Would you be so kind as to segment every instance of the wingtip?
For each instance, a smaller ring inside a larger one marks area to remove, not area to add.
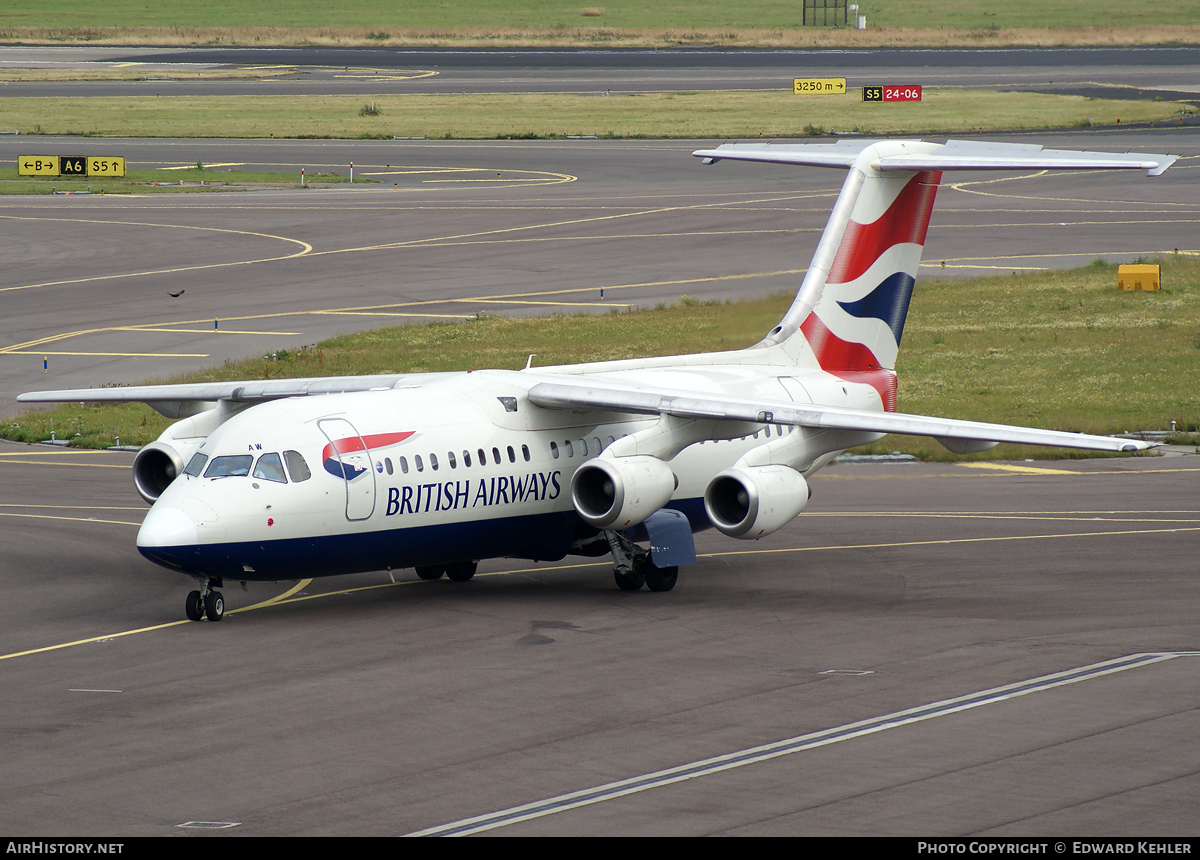
[[[1148,450],[1158,447],[1160,443],[1143,441],[1128,441],[1120,447],[1119,451],[1123,453],[1130,453]]]

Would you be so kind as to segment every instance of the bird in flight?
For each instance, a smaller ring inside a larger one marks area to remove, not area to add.
[[[181,289],[180,291],[172,293],[169,292],[168,295],[173,298],[176,298],[182,295],[185,291],[185,289]]]

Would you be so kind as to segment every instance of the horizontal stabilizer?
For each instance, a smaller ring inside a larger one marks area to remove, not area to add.
[[[888,153],[871,162],[871,166],[881,171],[1022,170],[1140,169],[1152,176],[1161,175],[1179,156],[1139,153],[1113,153],[1044,149],[1041,145],[952,140],[940,144],[917,140],[889,141]],[[725,159],[812,166],[849,168],[859,154],[880,140],[856,140],[825,144],[723,144],[713,149],[695,151],[693,155],[711,163]]]

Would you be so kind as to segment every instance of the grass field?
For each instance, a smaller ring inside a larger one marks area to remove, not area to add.
[[[278,66],[266,68],[226,67],[189,69],[185,68],[173,68],[169,71],[148,71],[138,65],[98,68],[32,68],[22,67],[0,68],[0,83],[79,81],[148,81],[242,80],[289,76],[296,73],[297,69],[293,67]]]
[[[1099,263],[1075,270],[978,279],[917,282],[898,363],[900,411],[1098,433],[1167,428],[1173,418],[1182,432],[1200,430],[1200,392],[1194,382],[1200,351],[1200,257],[1172,256],[1163,259],[1163,290],[1153,293],[1117,291],[1116,267]],[[792,299],[791,295],[729,304],[700,304],[685,297],[671,307],[608,314],[511,319],[491,316],[465,322],[404,326],[335,338],[309,347],[286,349],[167,381],[197,381],[522,367],[531,352],[538,366],[741,348],[755,342],[780,319]],[[76,404],[0,422],[0,436],[31,442],[57,435],[88,447],[152,442],[170,422],[143,405],[100,406]],[[955,458],[929,439],[890,436],[866,450],[874,452],[901,450],[926,458]],[[984,456],[1005,458],[1062,456],[1064,452],[1002,445]]]
[[[358,138],[426,135],[438,139],[559,137],[564,134],[596,134],[607,137],[669,137],[694,139],[799,136],[837,131],[859,131],[865,134],[924,134],[1074,126],[1168,120],[1197,112],[1194,106],[1173,102],[1104,100],[1073,96],[952,89],[926,90],[921,103],[885,104],[862,102],[858,88],[843,96],[795,96],[786,90],[745,92],[720,91],[623,94],[467,94],[383,96],[374,99],[379,115],[362,115],[363,99],[348,96],[108,97],[84,98],[0,98],[0,123],[23,134],[134,137],[292,138],[305,137]]]
[[[90,189],[93,193],[120,194],[134,194],[179,192],[198,193],[265,186],[300,186],[300,176],[276,172],[242,171],[235,168],[212,169],[199,167],[184,170],[128,170],[124,178],[105,177],[79,178],[19,176],[17,168],[0,168],[0,194],[50,194],[56,191],[82,191]],[[349,176],[335,173],[307,173],[305,181],[312,184],[348,183]],[[375,183],[371,179],[359,179],[355,182]]]
[[[554,0],[473,0],[469,2],[435,2],[408,0],[351,0],[335,4],[304,0],[266,0],[252,4],[223,0],[154,4],[131,0],[8,0],[0,9],[0,39],[11,41],[107,42],[125,44],[258,44],[633,45],[714,44],[763,45],[846,44],[1139,44],[1200,41],[1200,0],[1180,0],[1172,4],[1135,4],[1106,0],[1013,0],[1001,3],[978,0],[877,0],[860,4],[870,29],[865,31],[801,26],[799,3],[781,0],[695,0],[685,5],[612,0],[590,5]]]

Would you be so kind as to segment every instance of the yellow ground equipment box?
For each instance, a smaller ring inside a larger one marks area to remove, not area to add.
[[[1134,290],[1156,291],[1160,289],[1160,265],[1136,264],[1119,265],[1118,276],[1118,288],[1125,291]]]

